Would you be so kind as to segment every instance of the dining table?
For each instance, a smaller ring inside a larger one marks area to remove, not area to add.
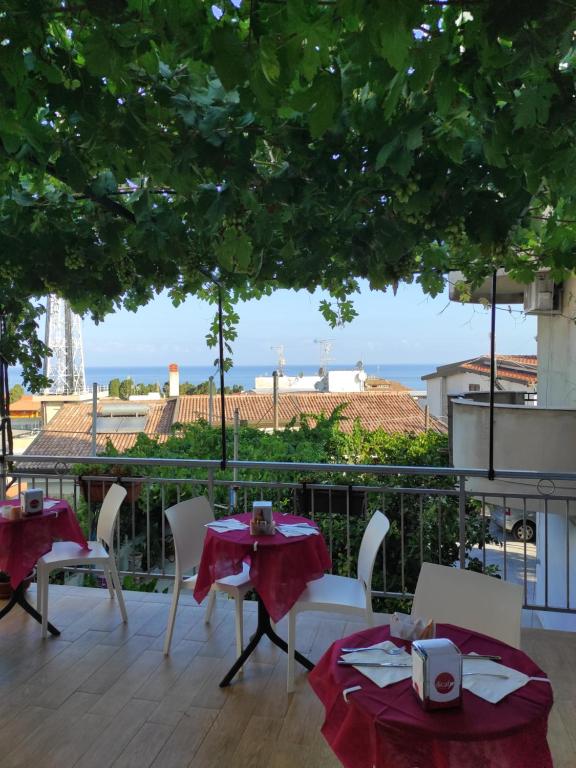
[[[220,683],[220,687],[228,686],[264,636],[273,643],[287,653],[287,644],[275,631],[272,625],[286,615],[305,589],[308,582],[321,578],[331,567],[331,558],[325,541],[316,524],[311,519],[289,514],[273,513],[276,529],[273,535],[251,535],[249,526],[252,515],[248,513],[231,516],[224,519],[236,521],[246,527],[219,531],[217,527],[208,527],[193,596],[200,603],[207,595],[213,583],[219,579],[241,573],[245,562],[249,567],[249,574],[257,596],[257,627],[247,646]],[[304,656],[296,650],[295,659],[310,671],[315,666]]]
[[[410,669],[404,679],[380,687],[371,666],[342,665],[344,659],[361,660],[368,657],[363,651],[350,656],[341,649],[368,648],[376,644],[383,644],[382,658],[387,666],[395,664],[397,649],[389,647],[388,641],[410,653],[411,643],[390,637],[390,627],[380,626],[356,633],[333,643],[308,676],[309,683],[325,707],[325,718],[321,732],[345,768],[459,768],[466,765],[481,768],[552,768],[552,760],[547,741],[547,720],[553,701],[551,684],[543,671],[523,652],[486,635],[448,624],[437,624],[435,636],[451,639],[462,653],[498,656],[502,661],[493,667],[483,667],[483,660],[473,661],[476,672],[466,673],[469,657],[465,656],[461,706],[450,709],[425,710],[413,689]],[[517,688],[500,699],[494,693],[500,683],[507,686],[506,674]],[[514,674],[519,672],[526,676],[526,684],[514,683]],[[497,675],[491,670],[508,668],[510,672]],[[404,666],[405,653],[397,666]]]
[[[22,515],[15,519],[0,515],[0,569],[9,575],[12,589],[12,594],[6,605],[0,611],[0,619],[7,615],[14,607],[19,606],[37,621],[42,623],[42,616],[26,599],[26,581],[33,572],[38,559],[51,550],[54,541],[59,540],[73,541],[82,549],[88,549],[87,540],[70,505],[66,500],[45,498],[42,511],[36,514]],[[0,501],[0,507],[20,506],[18,500]],[[49,622],[48,629],[52,635],[59,635],[60,631]]]

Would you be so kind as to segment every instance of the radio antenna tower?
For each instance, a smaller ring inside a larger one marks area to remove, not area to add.
[[[45,340],[46,345],[52,350],[52,356],[44,357],[44,375],[52,381],[50,387],[45,390],[45,394],[69,395],[74,394],[84,394],[86,389],[83,346],[80,316],[72,312],[70,305],[66,300],[54,295],[49,295],[47,301]]]
[[[322,369],[327,369],[328,363],[332,361],[333,359],[330,354],[332,349],[333,341],[332,339],[314,339],[314,343],[320,344],[322,348],[320,359],[320,365]]]
[[[277,352],[278,356],[278,360],[277,371],[279,376],[284,376],[284,369],[286,361],[284,354],[284,345],[279,345],[277,346],[272,346],[270,349]]]

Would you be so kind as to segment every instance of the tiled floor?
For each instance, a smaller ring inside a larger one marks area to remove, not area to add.
[[[285,655],[263,641],[237,683],[222,691],[217,684],[234,659],[233,603],[220,598],[211,627],[204,624],[202,612],[187,595],[182,596],[170,658],[163,657],[162,646],[169,604],[166,594],[126,593],[130,621],[127,627],[121,623],[118,610],[105,591],[66,587],[51,587],[51,619],[62,631],[60,638],[39,639],[39,626],[17,609],[0,622],[0,768],[74,768],[149,768],[199,768],[229,766],[236,768],[336,768],[339,764],[320,735],[323,710],[300,673],[295,694],[285,694]],[[553,679],[556,702],[550,721],[550,741],[557,768],[576,768],[576,635],[525,629],[523,646]],[[354,631],[361,626],[336,615],[305,614],[299,619],[298,646],[315,661],[335,638]],[[255,604],[246,605],[246,634],[255,624]]]

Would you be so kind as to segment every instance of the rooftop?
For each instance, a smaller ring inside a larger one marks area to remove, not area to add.
[[[526,386],[534,386],[537,381],[537,355],[495,355],[497,379],[515,381]],[[470,371],[486,377],[490,377],[490,355],[484,355],[477,357],[440,366],[433,372],[422,377],[424,381],[438,377],[442,377],[462,372]]]
[[[425,428],[425,414],[408,393],[394,392],[363,392],[359,393],[309,393],[281,395],[279,399],[279,426],[284,426],[301,414],[330,414],[336,407],[346,404],[342,429],[350,432],[356,418],[367,429],[383,428],[390,432],[423,432]],[[164,442],[169,435],[172,425],[209,419],[209,397],[205,395],[189,395],[160,401],[146,401],[142,415],[135,417],[105,415],[104,408],[109,415],[111,405],[121,406],[122,401],[102,401],[98,402],[97,437],[97,450],[102,453],[109,439],[118,451],[125,451],[134,445],[138,433],[143,432]],[[92,402],[79,403],[66,403],[45,427],[28,448],[26,454],[63,456],[64,455],[85,456],[91,453]],[[240,419],[257,428],[267,428],[273,425],[274,410],[272,395],[244,393],[226,396],[226,420],[231,424],[234,418],[234,410],[239,409]],[[213,397],[213,418],[215,425],[220,419],[220,397]],[[433,418],[429,418],[428,428],[438,432],[446,432],[446,427]],[[125,407],[136,408],[136,404],[132,401]],[[114,418],[123,423],[114,424]]]

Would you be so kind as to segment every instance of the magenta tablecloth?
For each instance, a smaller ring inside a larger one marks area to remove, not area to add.
[[[195,599],[200,602],[206,597],[214,581],[241,572],[244,560],[249,563],[251,580],[272,619],[276,622],[289,611],[305,588],[308,582],[322,577],[331,567],[331,559],[322,535],[316,535],[287,538],[278,533],[272,536],[251,536],[248,529],[223,533],[208,528],[194,592]],[[311,523],[308,519],[291,515],[275,516],[276,522],[286,524],[305,521]],[[249,524],[252,514],[243,514],[234,517]]]
[[[29,516],[13,521],[8,520],[0,516],[0,569],[9,574],[12,588],[16,588],[31,572],[39,558],[50,550],[55,539],[77,542],[81,548],[87,548],[87,541],[68,502],[60,499],[57,504],[37,515]],[[17,502],[5,501],[3,505],[14,504]]]
[[[325,706],[325,722],[322,729],[323,735],[346,768],[462,768],[467,765],[476,768],[552,768],[552,761],[546,739],[547,718],[554,699],[549,682],[531,682],[494,705],[464,690],[462,709],[427,712],[422,709],[411,687],[411,679],[381,689],[354,668],[336,665],[342,647],[361,647],[389,639],[389,627],[378,627],[358,633],[333,644],[309,675],[309,683]],[[437,636],[451,638],[463,652],[500,655],[504,664],[532,676],[546,677],[526,654],[489,637],[449,625],[437,625]],[[361,685],[361,690],[349,694],[347,703],[342,695],[345,688]]]

